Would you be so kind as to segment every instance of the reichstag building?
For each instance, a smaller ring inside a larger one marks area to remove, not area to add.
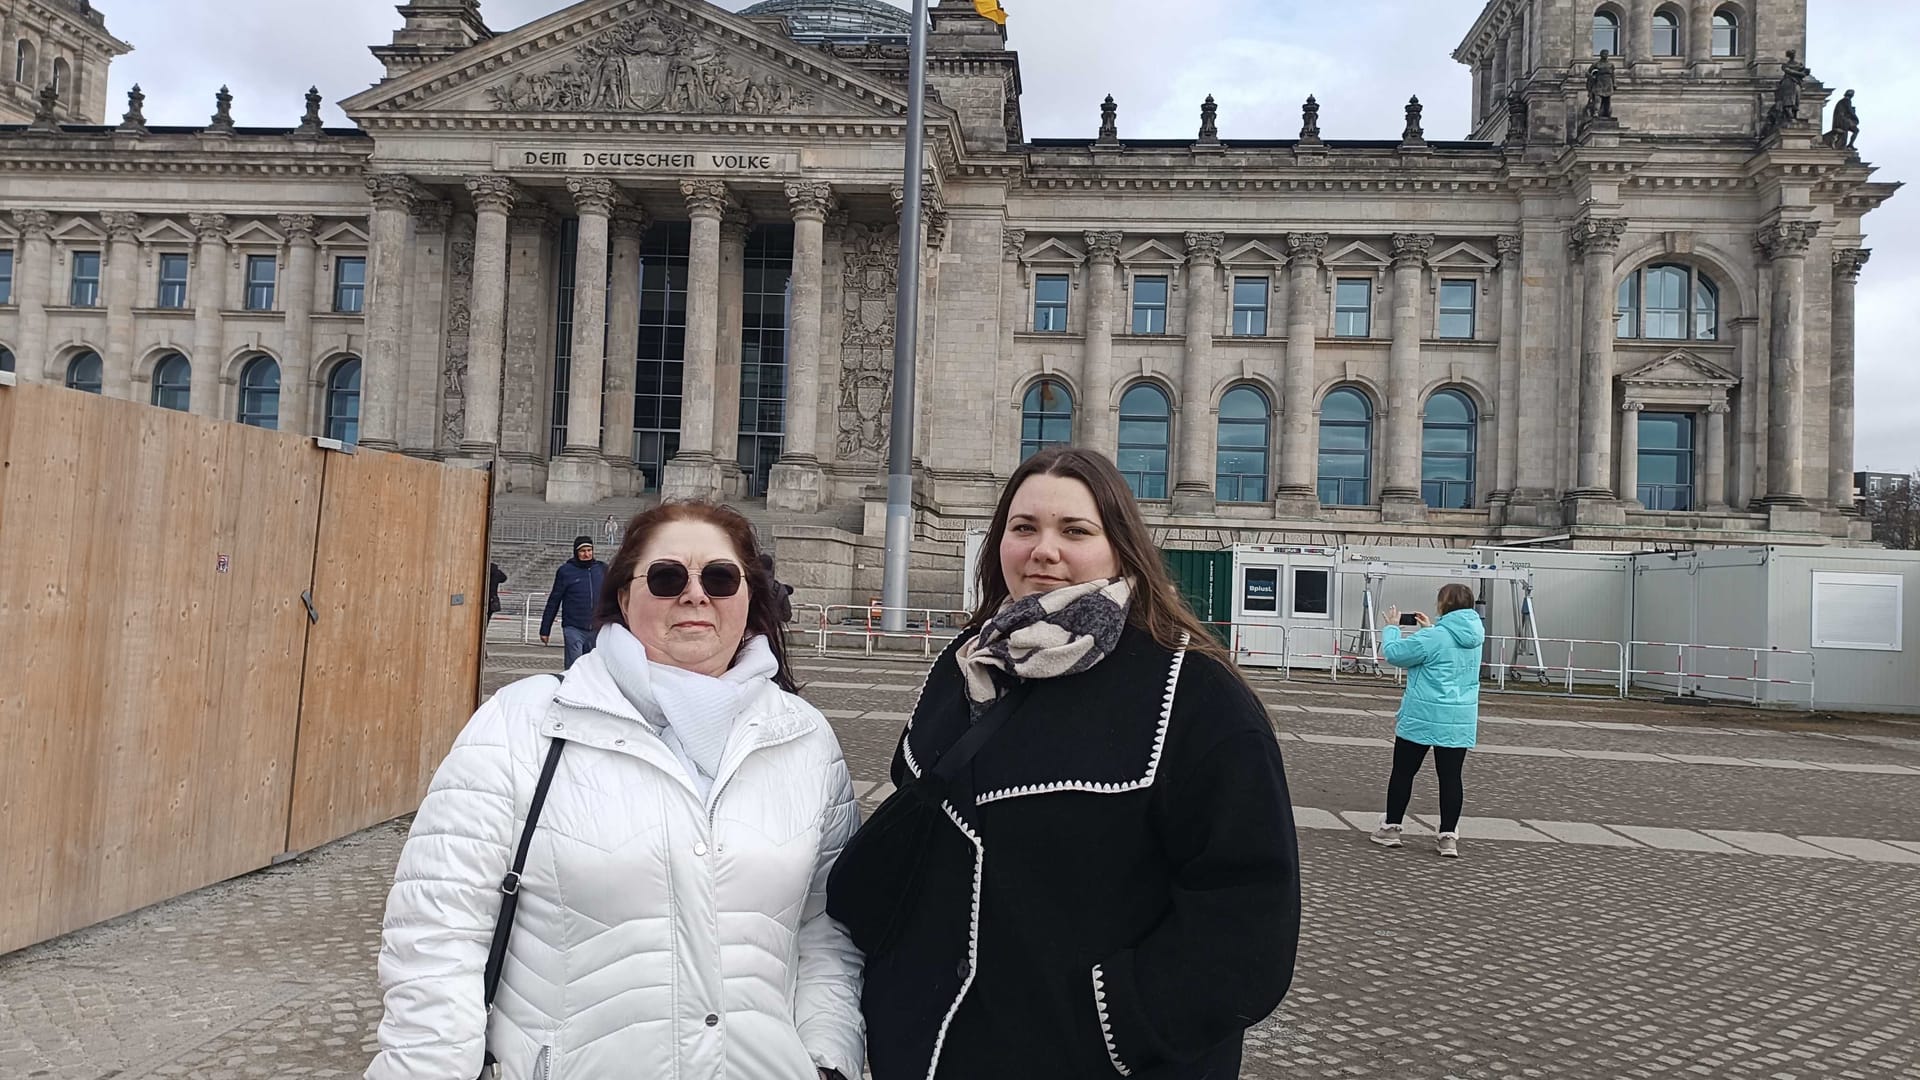
[[[796,512],[883,502],[896,335],[918,337],[917,499],[923,530],[952,529],[989,514],[999,483],[1035,448],[1069,441],[1113,454],[1163,534],[1182,541],[1483,543],[1566,536],[1576,546],[1850,542],[1866,535],[1853,511],[1854,287],[1865,263],[1861,219],[1895,191],[1861,159],[1843,72],[1808,70],[1803,0],[1489,0],[1453,54],[1473,81],[1472,115],[1425,118],[1414,100],[1398,138],[1350,140],[1312,98],[1295,114],[1250,116],[1229,101],[1195,101],[1191,139],[1132,138],[1122,106],[1090,87],[1085,132],[1025,130],[1019,57],[970,0],[939,0],[931,15],[927,231],[918,326],[894,317],[909,15],[877,0],[770,0],[734,13],[702,0],[583,0],[521,28],[489,27],[476,0],[411,0],[378,57],[386,77],[342,103],[355,127],[324,128],[316,92],[297,125],[238,128],[223,91],[203,127],[149,125],[138,94],[107,100],[108,65],[131,48],[88,0],[26,0],[7,6],[0,50],[0,364],[29,379],[450,462],[495,463],[498,488],[570,505],[645,493],[733,496]]]

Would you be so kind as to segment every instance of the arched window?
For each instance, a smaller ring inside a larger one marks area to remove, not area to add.
[[[85,351],[72,358],[68,365],[64,384],[69,388],[95,394],[103,393],[103,367],[101,357],[94,351]]]
[[[361,361],[357,358],[350,358],[337,364],[329,374],[325,402],[324,430],[327,437],[349,445],[357,444],[361,375]]]
[[[1652,18],[1652,52],[1655,57],[1677,57],[1681,55],[1680,23],[1678,18],[1673,12],[1664,10],[1655,13]]]
[[[279,364],[269,356],[257,356],[247,362],[241,372],[238,420],[242,424],[273,430],[278,428],[281,376]]]
[[[1476,463],[1477,415],[1472,401],[1459,390],[1446,389],[1435,393],[1427,403],[1423,428],[1422,453],[1422,496],[1426,506],[1438,509],[1465,509],[1474,506],[1474,482]]]
[[[1372,414],[1370,400],[1359,390],[1348,387],[1334,390],[1323,402],[1321,411],[1319,465],[1319,499],[1324,506],[1365,506],[1370,500]]]
[[[1620,53],[1620,22],[1618,17],[1610,11],[1602,10],[1595,12],[1592,25],[1592,49],[1595,56],[1603,52],[1617,57]]]
[[[184,412],[189,410],[191,388],[191,366],[187,358],[178,353],[167,354],[156,366],[152,382],[152,404],[163,408]]]
[[[1691,267],[1662,263],[1628,274],[1619,287],[1617,336],[1624,338],[1643,338],[1661,340],[1717,340],[1719,327],[1719,291],[1715,282],[1705,274]]]
[[[1139,384],[1128,390],[1121,403],[1116,463],[1137,499],[1167,499],[1170,423],[1170,404],[1166,395],[1152,384]]]
[[[1712,18],[1712,57],[1738,57],[1740,46],[1737,17],[1730,9],[1722,8]]]
[[[16,53],[16,82],[32,85],[36,77],[36,63],[34,47],[30,41],[23,38],[18,41]]]
[[[1021,461],[1048,447],[1071,445],[1073,400],[1067,388],[1057,380],[1043,379],[1032,386],[1025,396],[1022,413]]]
[[[1264,502],[1267,496],[1270,408],[1267,397],[1254,386],[1242,386],[1229,391],[1220,402],[1216,473],[1216,498],[1224,502]]]
[[[0,372],[14,372],[16,369],[15,358],[11,350],[4,347],[0,347]]]
[[[69,94],[70,66],[64,58],[57,58],[53,61],[52,70],[52,84],[57,94],[64,99]]]

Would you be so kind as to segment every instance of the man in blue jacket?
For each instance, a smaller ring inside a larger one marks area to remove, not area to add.
[[[565,651],[565,667],[569,668],[581,657],[594,649],[594,609],[606,576],[606,566],[594,559],[594,544],[591,536],[581,535],[574,541],[574,557],[558,568],[552,589],[546,603],[540,627],[540,638],[543,644],[548,642],[556,614],[560,615]]]

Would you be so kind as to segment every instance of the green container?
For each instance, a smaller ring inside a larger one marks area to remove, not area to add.
[[[1162,550],[1163,560],[1188,605],[1200,620],[1209,624],[1209,628],[1223,646],[1231,647],[1231,626],[1233,602],[1233,556],[1231,551]]]

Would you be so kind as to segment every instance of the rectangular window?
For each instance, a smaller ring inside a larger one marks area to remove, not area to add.
[[[1368,279],[1343,279],[1337,280],[1336,293],[1335,336],[1362,338],[1370,336],[1371,324],[1372,281]]]
[[[1033,328],[1038,332],[1065,332],[1067,328],[1069,281],[1068,275],[1038,275],[1035,280],[1035,308]]]
[[[1235,278],[1233,286],[1233,322],[1232,335],[1238,337],[1264,337],[1268,331],[1268,302],[1269,286],[1266,278]]]
[[[1897,652],[1903,649],[1903,580],[1900,574],[1844,573],[1813,571],[1811,589],[1812,647]]]
[[[1169,279],[1164,276],[1141,276],[1135,278],[1133,284],[1133,307],[1132,334],[1163,334],[1167,332],[1167,313],[1169,297]]]
[[[0,304],[8,304],[13,302],[12,294],[14,261],[14,254],[12,250],[0,250]]]
[[[185,253],[164,253],[159,256],[159,286],[157,307],[169,309],[182,309],[187,308],[189,260]]]
[[[101,254],[97,252],[75,252],[72,257],[72,274],[70,300],[71,306],[82,307],[98,306],[100,295]]]
[[[1294,568],[1293,573],[1293,593],[1292,614],[1296,617],[1308,617],[1325,618],[1330,615],[1330,589],[1332,572],[1326,569]]]
[[[1438,336],[1443,339],[1455,339],[1470,340],[1475,337],[1476,282],[1472,280],[1443,280],[1440,289]]]
[[[366,274],[366,259],[362,257],[343,257],[335,259],[334,311],[341,313],[360,313],[363,309]]]
[[[1275,613],[1278,609],[1278,580],[1279,570],[1275,568],[1249,568],[1244,571],[1243,609],[1248,612]]]
[[[1663,413],[1647,411],[1639,413],[1638,498],[1647,509],[1663,511],[1687,511],[1693,509],[1694,473],[1694,415],[1686,413]]]
[[[275,256],[265,255],[249,255],[246,262],[247,280],[246,311],[270,311],[274,309],[277,260]]]

